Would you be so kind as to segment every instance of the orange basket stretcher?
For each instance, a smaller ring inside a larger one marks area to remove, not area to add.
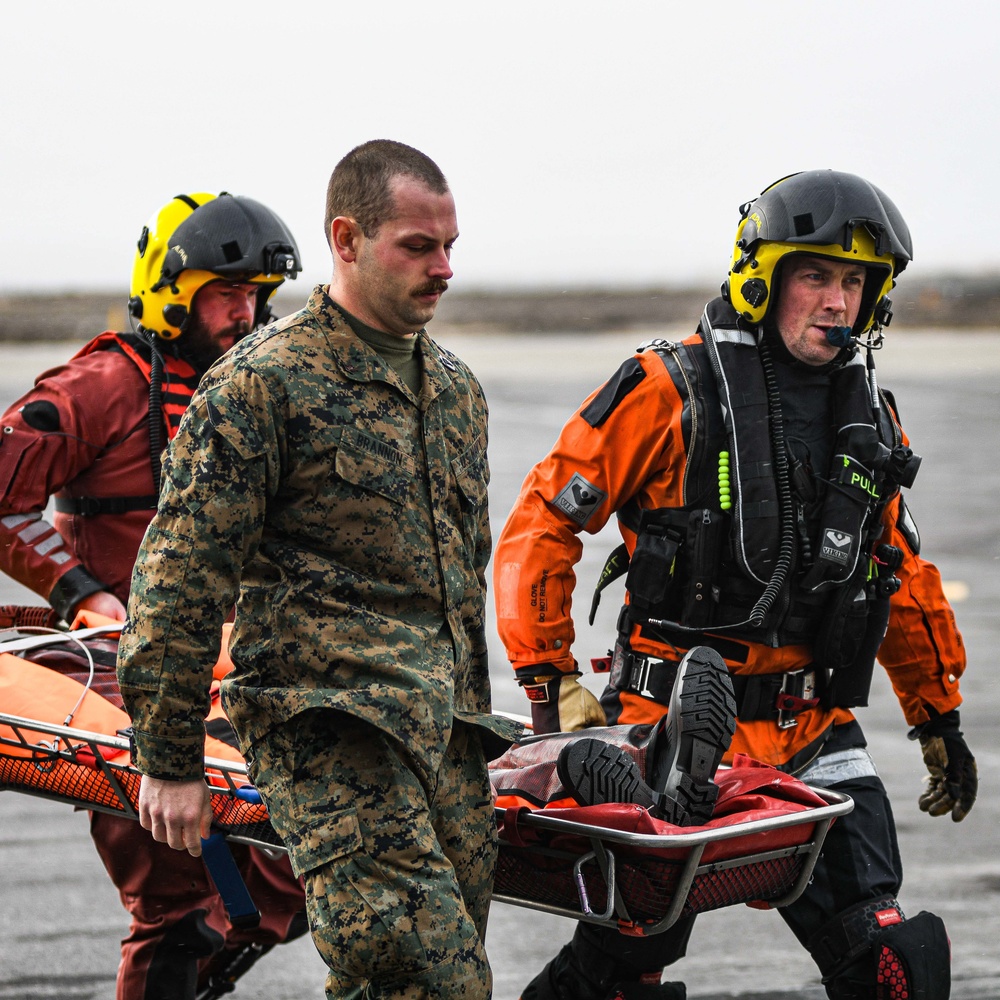
[[[89,809],[138,820],[137,804],[141,773],[130,764],[130,740],[0,712],[0,790],[13,790]],[[271,826],[265,806],[249,781],[244,762],[205,756],[205,775],[210,791],[214,827],[229,840],[273,850],[284,850],[284,846]]]
[[[78,674],[68,674],[23,656],[25,645],[37,659],[45,644],[45,636],[0,642],[0,790],[12,790],[136,820],[141,773],[130,764],[129,717],[121,707],[113,667],[106,665],[84,683]],[[210,788],[214,828],[228,839],[270,849],[285,849],[269,821],[266,808],[247,776],[245,763],[235,747],[210,733],[206,739],[205,778]],[[117,630],[101,626],[62,633],[52,629],[48,641],[65,643],[70,635],[92,661],[103,652],[112,659],[117,646]],[[223,718],[215,681],[210,720]]]
[[[677,827],[657,820],[642,806],[620,803],[583,807],[498,809],[500,852],[493,899],[614,928],[637,937],[662,933],[683,917],[741,903],[762,908],[785,906],[797,899],[807,885],[831,823],[854,808],[847,795],[802,784],[754,761],[749,768],[719,768],[720,796],[712,822],[702,827]],[[781,784],[782,797],[769,801],[767,784]],[[752,788],[754,781],[764,781],[764,787]]]
[[[785,906],[799,896],[809,879],[830,824],[854,806],[847,796],[806,785],[753,761],[750,766],[719,769],[720,794],[712,821],[704,827],[681,828],[662,823],[641,806],[619,803],[582,807],[557,801],[556,807],[528,808],[522,800],[501,797],[497,811],[500,849],[493,899],[616,928],[624,933],[643,935],[663,932],[681,917],[739,903],[767,906]],[[136,820],[140,773],[131,765],[127,714],[92,686],[10,651],[13,644],[0,640],[0,790],[13,790]],[[237,749],[210,734],[206,738],[205,775],[210,791],[215,829],[227,839],[271,850],[284,850]],[[230,667],[224,654],[216,672],[217,679]],[[222,714],[216,695],[210,720]],[[112,667],[108,667],[108,683],[118,690]],[[117,646],[116,634],[108,635],[109,653]]]

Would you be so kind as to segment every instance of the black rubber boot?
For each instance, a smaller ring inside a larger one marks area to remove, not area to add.
[[[656,727],[647,752],[648,775],[644,778],[637,763],[627,752],[614,745],[591,737],[582,737],[566,744],[557,758],[557,773],[562,783],[582,806],[627,801],[650,809],[652,815],[678,826],[702,825],[710,820],[719,789],[712,778],[735,733],[735,698],[729,673],[720,655],[708,647],[694,647],[679,663],[666,718]]]
[[[206,969],[200,974],[196,1000],[215,1000],[233,992],[235,988],[235,982],[240,978],[265,954],[274,947],[269,944],[248,943],[241,946],[226,949],[214,956]]]
[[[143,994],[143,1000],[195,1000],[199,961],[212,955],[223,947],[224,938],[204,921],[206,910],[197,910],[189,913],[175,923],[162,938],[147,971],[146,989]]]
[[[625,751],[614,745],[589,737],[582,737],[565,745],[557,758],[557,773],[562,784],[581,805],[595,805],[609,803],[634,803],[650,809],[655,803],[654,791],[646,784],[635,760]]]
[[[571,994],[564,991],[572,989],[572,974],[571,970],[572,954],[571,945],[567,944],[562,949],[523,990],[519,1000],[569,1000]],[[574,1000],[583,1000],[583,998],[574,998]]]
[[[722,757],[731,744],[735,730],[736,701],[729,672],[722,657],[712,648],[701,646],[690,649],[679,664],[667,714],[656,729],[648,751],[648,780],[656,797],[653,814],[677,826],[700,825],[710,821],[719,789],[713,780]]]
[[[612,966],[610,960],[599,954],[592,954],[593,968],[584,969],[579,966],[572,944],[567,944],[522,991],[520,1000],[686,1000],[686,989],[683,983],[644,984],[639,982],[618,982],[608,990],[606,985]],[[619,965],[619,974],[623,971]]]
[[[687,1000],[686,986],[679,982],[669,982],[653,985],[632,982],[617,984],[604,1000]]]

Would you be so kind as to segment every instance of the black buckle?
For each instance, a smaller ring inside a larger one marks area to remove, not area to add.
[[[619,685],[622,689],[635,693],[664,705],[668,703],[677,672],[677,664],[672,661],[629,652],[623,652],[621,678]]]
[[[105,514],[120,515],[128,511],[128,498],[118,497],[96,497],[87,496],[75,498],[75,511],[79,516],[90,517]]]
[[[647,656],[640,656],[630,653],[625,653],[628,674],[625,689],[645,697],[653,697],[648,688],[648,682],[652,661]]]
[[[76,498],[75,502],[76,508],[76,513],[85,517],[96,516],[102,512],[102,499],[88,496]]]

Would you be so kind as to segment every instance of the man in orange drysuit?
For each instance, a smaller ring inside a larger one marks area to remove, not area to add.
[[[146,528],[156,508],[162,450],[175,433],[188,400],[210,364],[269,315],[268,300],[280,284],[300,270],[295,242],[281,220],[263,205],[248,198],[202,193],[173,197],[141,231],[133,272],[128,312],[139,328],[130,333],[105,332],[88,343],[67,363],[40,375],[34,387],[3,415],[0,454],[0,569],[44,598],[68,622],[85,610],[123,621],[132,568]],[[129,936],[123,940],[116,1000],[194,1000],[200,970],[203,982],[238,956],[245,960],[306,931],[303,891],[285,856],[274,858],[254,848],[236,846],[233,850],[262,918],[258,928],[232,929],[202,861],[155,842],[138,822],[98,812],[91,815],[91,833],[100,856],[132,918]],[[53,524],[44,515],[50,495],[55,497]]]
[[[697,644],[715,649],[729,666],[737,700],[737,727],[728,758],[738,751],[854,798],[855,810],[835,823],[809,887],[780,914],[818,965],[830,998],[947,997],[950,989],[950,950],[942,920],[926,911],[906,920],[896,900],[902,872],[891,808],[851,708],[866,704],[875,653],[887,671],[931,776],[921,809],[960,821],[972,807],[977,791],[976,763],[960,731],[958,682],[966,655],[935,566],[921,559],[917,532],[899,490],[912,484],[918,464],[896,420],[891,396],[877,389],[871,351],[890,315],[887,293],[911,257],[910,234],[897,208],[878,188],[851,174],[819,169],[785,177],[742,208],[733,261],[721,298],[709,302],[696,335],[678,345],[656,340],[627,361],[569,420],[553,450],[528,475],[494,553],[499,633],[531,704],[536,733],[657,720],[664,714],[679,659]],[[525,989],[521,1000],[674,1000],[685,995],[683,983],[660,983],[662,969],[684,955],[693,917],[652,938],[634,938],[581,922],[573,939]],[[571,602],[581,531],[595,533],[616,513],[625,543],[604,569],[627,563],[626,595],[608,684],[599,702],[577,681]]]

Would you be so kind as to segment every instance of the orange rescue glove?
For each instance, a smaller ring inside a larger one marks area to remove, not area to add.
[[[606,714],[594,694],[582,685],[578,679],[582,674],[578,671],[564,673],[556,671],[550,664],[536,664],[515,670],[519,684],[524,688],[531,706],[533,732],[537,735],[576,731],[595,726],[607,726]]]

